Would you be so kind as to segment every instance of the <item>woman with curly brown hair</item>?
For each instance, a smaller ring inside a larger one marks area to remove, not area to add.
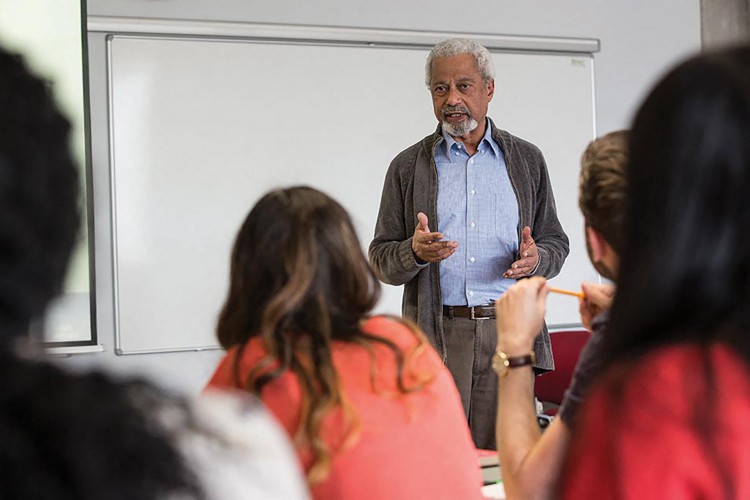
[[[232,255],[229,294],[218,321],[218,339],[227,351],[208,387],[239,388],[259,395],[293,438],[315,498],[397,499],[402,498],[481,498],[481,482],[476,456],[452,377],[417,327],[399,318],[369,315],[379,299],[380,287],[365,257],[348,214],[336,201],[311,187],[294,187],[268,192],[251,211],[238,233]]]

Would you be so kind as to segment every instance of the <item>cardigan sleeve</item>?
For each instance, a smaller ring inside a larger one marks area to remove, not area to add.
[[[537,155],[535,161],[537,170],[535,203],[534,210],[534,222],[530,229],[538,250],[540,259],[535,274],[550,278],[558,274],[569,252],[569,241],[558,218],[554,196],[545,160],[542,154],[538,149],[534,148]]]
[[[412,249],[412,238],[417,222],[415,217],[414,227],[407,227],[407,206],[405,180],[406,175],[402,175],[403,168],[408,165],[410,158],[414,153],[407,149],[393,160],[386,175],[373,239],[369,247],[368,253],[370,262],[380,280],[387,284],[394,285],[401,285],[410,281],[424,268],[430,265],[418,263]]]

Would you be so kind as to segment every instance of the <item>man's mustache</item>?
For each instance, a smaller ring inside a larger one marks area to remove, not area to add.
[[[444,117],[448,114],[453,113],[462,113],[467,115],[472,118],[470,110],[466,107],[461,105],[453,106],[448,105],[444,106],[441,112]]]

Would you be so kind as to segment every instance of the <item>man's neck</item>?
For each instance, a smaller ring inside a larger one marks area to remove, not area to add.
[[[479,145],[483,139],[487,128],[487,119],[481,121],[477,127],[477,128],[462,137],[458,137],[452,136],[456,142],[461,142],[469,155],[474,155],[477,151]]]

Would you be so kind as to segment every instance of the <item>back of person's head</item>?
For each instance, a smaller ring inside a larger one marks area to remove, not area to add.
[[[609,133],[596,139],[589,144],[582,155],[579,179],[579,207],[584,217],[585,225],[598,231],[618,254],[622,251],[625,213],[626,187],[626,166],[628,162],[628,131],[622,130]]]
[[[446,57],[452,57],[466,54],[470,54],[475,58],[476,65],[484,83],[487,84],[494,79],[495,73],[494,65],[492,57],[489,51],[475,40],[466,38],[452,38],[443,41],[435,45],[431,50],[427,57],[425,69],[425,82],[428,88],[430,88],[432,71],[432,63],[435,58]]]
[[[425,337],[412,325],[404,321],[418,339],[418,348],[407,356],[392,340],[362,330],[363,321],[378,302],[380,286],[363,252],[351,221],[345,209],[329,196],[311,187],[299,186],[269,192],[257,202],[242,225],[232,250],[229,293],[218,321],[217,332],[221,345],[227,349],[237,345],[236,368],[249,339],[260,338],[267,355],[242,380],[237,369],[237,386],[259,395],[267,383],[286,373],[292,372],[299,382],[302,395],[300,426],[296,433],[297,446],[312,453],[313,462],[307,474],[309,484],[317,484],[328,476],[335,451],[321,434],[323,419],[334,410],[342,410],[345,417],[337,438],[348,445],[356,439],[359,419],[343,392],[341,377],[333,363],[333,341],[356,344],[373,353],[373,345],[380,345],[391,351],[397,364],[396,386],[402,394],[418,390],[430,378],[417,376],[414,383],[407,383],[405,377],[413,374],[407,365],[412,356],[424,351],[428,344]],[[370,366],[373,376],[378,367]]]
[[[46,83],[30,73],[21,57],[0,48],[0,108],[2,115],[0,122],[0,344],[6,344],[28,331],[31,320],[42,315],[50,300],[60,291],[77,234],[78,223],[79,183],[75,162],[70,151],[69,136],[70,124],[59,111]]]
[[[117,382],[100,373],[71,375],[48,363],[29,360],[12,354],[8,350],[0,349],[0,468],[3,472],[0,482],[0,498],[10,500],[154,500],[162,498],[183,498],[187,500],[203,498],[195,477],[186,467],[183,458],[170,443],[173,437],[164,427],[162,418],[190,418],[177,400],[170,403],[173,407],[167,414],[162,410],[166,404],[165,396],[148,384],[141,382]]]
[[[342,206],[324,193],[310,187],[301,186],[271,191],[262,197],[250,212],[239,230],[231,256],[230,285],[229,293],[218,322],[218,338],[224,348],[245,343],[251,336],[264,335],[269,343],[283,342],[282,333],[299,332],[326,346],[334,338],[346,338],[359,332],[359,323],[374,307],[379,297],[380,286],[364,255],[349,216]]]
[[[634,352],[642,352],[652,345],[687,339],[707,343],[722,337],[734,343],[745,359],[750,360],[749,322],[750,306],[750,143],[750,47],[744,46],[699,55],[677,66],[658,83],[638,111],[631,131],[625,247],[622,253],[618,291],[613,307],[611,332],[607,336],[606,352],[610,358],[625,358]]]

